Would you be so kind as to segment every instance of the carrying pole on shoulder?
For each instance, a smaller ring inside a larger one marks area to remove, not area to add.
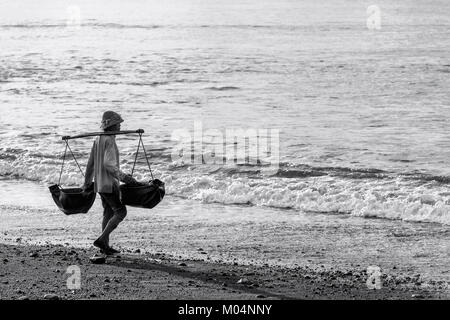
[[[138,129],[138,130],[118,131],[113,131],[88,133],[74,136],[63,136],[62,139],[66,141],[69,140],[81,138],[97,136],[110,135],[117,135],[134,134],[138,134],[142,135],[144,133],[144,129]]]

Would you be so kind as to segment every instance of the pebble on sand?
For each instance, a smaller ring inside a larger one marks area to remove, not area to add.
[[[58,295],[52,294],[46,294],[45,296],[44,294],[44,299],[47,300],[58,300],[60,299]]]
[[[248,284],[251,282],[246,278],[242,278],[238,280],[237,283],[240,284]]]
[[[90,258],[91,263],[96,264],[104,264],[106,262],[106,258],[101,256],[94,256]]]

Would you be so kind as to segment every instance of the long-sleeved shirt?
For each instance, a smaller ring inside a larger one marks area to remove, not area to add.
[[[94,188],[95,192],[108,193],[113,193],[113,185],[119,186],[124,174],[120,171],[119,152],[114,135],[104,135],[96,138],[94,142],[86,169],[85,180],[85,185],[90,184],[94,178]]]

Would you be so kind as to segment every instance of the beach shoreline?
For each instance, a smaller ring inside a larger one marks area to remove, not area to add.
[[[252,206],[224,206],[166,196],[162,204],[150,211],[129,207],[127,218],[115,231],[111,239],[112,245],[123,252],[120,259],[109,259],[105,265],[94,265],[88,260],[96,251],[92,244],[100,232],[102,212],[100,201],[96,202],[88,214],[66,216],[55,207],[46,190],[41,185],[29,182],[7,183],[0,194],[4,200],[0,207],[2,222],[0,226],[1,299],[17,299],[27,295],[30,299],[41,299],[47,294],[55,294],[64,299],[253,299],[259,296],[276,299],[449,299],[448,248],[448,229],[445,225],[323,214],[315,214]],[[65,287],[67,266],[79,265],[82,276],[82,290],[73,293]],[[382,290],[369,290],[366,283],[368,267],[379,267],[382,275]],[[237,284],[240,279],[247,279],[249,283]],[[17,203],[18,194],[24,199]],[[110,288],[103,290],[104,285]]]
[[[25,300],[53,299],[68,300],[106,300],[111,299],[136,300],[198,300],[254,300],[277,299],[342,299],[346,300],[361,299],[448,299],[444,291],[423,289],[415,283],[414,279],[406,280],[399,277],[384,279],[382,290],[369,290],[366,284],[367,276],[363,270],[356,269],[345,274],[338,271],[325,271],[318,267],[292,269],[270,266],[258,266],[208,262],[197,260],[179,260],[165,254],[150,255],[126,252],[106,259],[106,264],[94,264],[88,259],[95,254],[96,250],[57,245],[18,245],[0,244],[1,257],[0,292],[1,299],[12,300],[20,299]],[[80,290],[67,285],[71,273],[66,273],[70,265],[80,268]]]
[[[128,2],[82,1],[75,5],[49,0],[22,0],[20,6],[11,1],[0,2],[0,10],[7,13],[0,24],[3,60],[0,69],[0,217],[0,299],[42,299],[46,296],[63,299],[450,299],[450,192],[449,83],[450,1],[429,1],[421,4],[380,0],[375,4],[356,1],[222,1],[176,1],[176,6],[153,0]],[[93,243],[102,233],[103,210],[99,195],[87,214],[64,215],[55,204],[48,188],[56,183],[62,188],[81,187],[85,181],[83,173],[95,138],[72,139],[69,147],[60,137],[100,131],[102,116],[107,109],[121,114],[124,130],[144,129],[143,137],[119,135],[116,140],[120,156],[119,169],[143,183],[157,178],[165,183],[165,198],[151,210],[127,206],[127,215],[111,235],[110,244],[124,253],[98,266],[88,260],[96,252]],[[68,266],[81,271],[81,289],[69,290],[66,285]],[[376,290],[366,281],[375,277]]]

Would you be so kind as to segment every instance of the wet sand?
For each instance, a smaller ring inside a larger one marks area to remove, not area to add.
[[[364,270],[355,269],[346,273],[323,270],[319,267],[303,268],[285,268],[269,266],[256,266],[222,263],[215,263],[196,260],[179,260],[165,254],[152,255],[128,252],[107,258],[105,264],[94,264],[88,259],[96,253],[96,249],[87,249],[56,245],[10,245],[0,244],[1,261],[0,282],[0,293],[1,299],[124,299],[245,299],[263,300],[268,299],[446,299],[445,291],[435,290],[431,291],[422,289],[415,279],[395,278],[383,279],[383,288],[379,290],[369,290],[366,285],[367,276]],[[67,267],[77,265],[81,272],[81,289],[67,288],[67,280],[71,274],[66,273]]]
[[[88,260],[95,252],[92,243],[99,234],[102,211],[100,201],[96,201],[89,214],[66,216],[58,211],[48,195],[48,191],[41,185],[21,182],[5,184],[1,198],[0,213],[2,220],[0,227],[0,281],[2,298],[13,299],[26,295],[32,298],[41,298],[52,290],[64,299],[248,299],[260,294],[268,298],[318,299],[373,299],[450,298],[448,263],[449,231],[447,226],[429,223],[411,223],[381,219],[367,219],[345,215],[325,215],[247,206],[224,206],[220,204],[207,204],[167,196],[159,207],[148,211],[130,207],[127,218],[112,235],[110,243],[124,253],[120,259],[109,259],[105,265],[92,265]],[[66,267],[79,264],[83,277],[82,290],[72,293],[65,287]],[[366,269],[370,266],[379,266],[383,275],[382,290],[368,290]],[[248,278],[249,284],[236,284],[241,278]],[[36,251],[37,257],[29,256]]]

